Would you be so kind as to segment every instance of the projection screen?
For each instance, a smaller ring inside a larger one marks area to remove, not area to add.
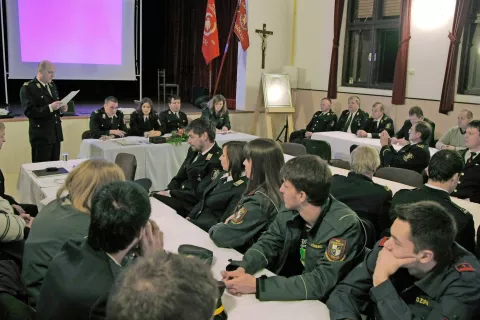
[[[8,73],[10,79],[30,79],[35,76],[38,63],[42,60],[49,60],[56,65],[56,79],[82,80],[135,80],[135,0],[6,0],[8,47]]]

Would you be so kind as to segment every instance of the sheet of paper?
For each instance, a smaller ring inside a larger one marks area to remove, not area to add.
[[[65,97],[64,97],[61,101],[63,105],[67,105],[68,103],[69,102],[77,95],[80,90],[76,90],[78,91],[72,91]]]

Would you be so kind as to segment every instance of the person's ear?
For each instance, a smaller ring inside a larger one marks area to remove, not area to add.
[[[425,264],[433,260],[434,259],[434,255],[433,251],[426,249],[421,251],[420,251],[418,255],[419,257],[419,259],[418,259],[420,263]]]

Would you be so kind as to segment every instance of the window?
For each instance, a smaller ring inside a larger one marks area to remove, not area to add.
[[[392,89],[393,83],[396,57],[400,38],[400,24],[401,4],[402,0],[348,0],[348,7],[344,57],[343,78],[342,85],[347,86],[386,89]]]
[[[474,0],[470,2],[472,7],[469,11],[463,35],[462,46],[462,51],[458,89],[458,93],[470,95],[480,95],[480,0]]]

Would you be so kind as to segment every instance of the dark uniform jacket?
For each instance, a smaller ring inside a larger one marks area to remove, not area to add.
[[[458,198],[464,199],[468,199],[473,202],[480,203],[480,156],[476,156],[471,162],[467,161],[463,170],[460,175],[458,184],[456,188],[451,195]],[[459,151],[459,153],[464,160],[468,149]]]
[[[129,135],[134,136],[144,136],[144,133],[153,130],[157,131],[161,131],[161,124],[157,113],[153,110],[149,113],[147,121],[145,122],[143,113],[138,111],[134,111],[130,116],[130,128]]]
[[[204,155],[194,151],[190,148],[187,154],[187,156],[177,174],[170,182],[167,187],[170,192],[170,196],[173,198],[182,200],[194,205],[200,201],[205,190],[209,185],[220,173],[222,169],[219,157],[222,153],[222,149],[215,143],[211,150]]]
[[[121,110],[117,110],[115,115],[111,118],[105,113],[105,109],[101,108],[91,113],[90,120],[90,125],[89,123],[92,138],[97,139],[104,135],[108,136],[110,130],[119,130],[123,131],[127,133],[128,130],[124,122],[124,116]]]
[[[220,222],[224,222],[233,212],[241,198],[245,189],[247,183],[247,179],[245,176],[241,177],[237,180],[232,180],[227,182],[227,177],[222,177],[219,173],[217,178],[207,187],[200,202],[194,206],[189,215],[190,221],[208,233],[210,227]]]
[[[179,116],[178,118],[173,112],[169,110],[165,110],[159,114],[159,116],[161,124],[161,130],[162,134],[168,134],[181,128],[185,128],[188,124],[188,120],[186,115],[184,112],[180,111],[178,112]]]
[[[373,276],[379,251],[383,248],[380,244],[385,242],[387,238],[381,240],[365,258],[342,282],[338,284],[330,296],[327,305],[330,310],[330,316],[332,320],[343,319],[361,319],[360,314],[368,309],[374,308],[375,319],[380,320],[421,319],[430,320],[439,319],[460,320],[479,319],[478,311],[480,298],[480,264],[473,255],[455,243],[452,248],[455,259],[448,264],[438,265],[423,278],[418,280],[409,274],[407,269],[401,268],[387,280],[376,287],[373,287]]]
[[[456,242],[472,253],[475,253],[475,230],[473,217],[471,213],[455,204],[455,203],[451,201],[450,196],[446,191],[435,189],[425,186],[411,190],[405,189],[398,191],[393,198],[392,206],[414,203],[422,201],[434,201],[441,205],[455,218],[457,224],[458,234],[457,232]],[[391,224],[397,217],[390,215]]]
[[[371,117],[367,120],[361,129],[372,135],[372,138],[379,138],[379,134],[383,131],[386,130],[389,135],[391,138],[394,134],[394,124],[392,119],[386,115],[385,115],[377,122],[376,123],[372,117]]]
[[[226,109],[225,113],[219,116],[216,112],[214,112],[209,108],[203,108],[201,118],[204,119],[209,120],[213,123],[216,128],[220,130],[225,126],[230,130],[231,126],[229,117],[229,113]]]
[[[321,111],[317,111],[313,116],[311,120],[306,127],[306,129],[302,130],[294,131],[290,136],[290,142],[301,143],[305,136],[305,132],[320,132],[333,131],[337,122],[337,115],[331,110],[327,111],[329,112],[324,113]]]
[[[306,233],[304,261],[304,268],[302,273],[292,277],[276,276],[257,279],[257,286],[256,297],[261,301],[276,300],[286,301],[291,300],[320,300],[325,301],[337,283],[344,277],[364,258],[364,232],[360,221],[356,214],[344,204],[330,196],[322,207],[322,211],[325,215],[323,221],[319,221]],[[305,222],[296,211],[284,209],[279,214],[268,230],[260,238],[245,254],[242,261],[234,261],[227,268],[243,267],[247,273],[252,274],[262,269],[266,268],[279,275],[286,264],[294,259],[300,261],[299,253]]]
[[[115,280],[121,269],[106,253],[100,250],[95,250],[85,242],[79,242],[67,241],[60,252],[50,265],[41,289],[36,311],[37,320],[49,319],[76,319],[80,320],[89,319],[105,319],[105,308],[109,292]]]
[[[407,169],[415,171],[421,173],[428,166],[430,159],[430,154],[429,147],[425,142],[421,142],[416,144],[409,144],[403,147],[398,151],[395,150],[393,146],[383,146],[380,151],[381,162],[383,167],[394,167]]]
[[[375,229],[376,237],[380,238],[382,231],[390,227],[389,216],[389,212],[392,199],[392,191],[386,187],[375,183],[368,177],[361,174],[357,174],[350,171],[347,177],[340,175],[334,175],[330,192],[336,199],[342,202],[358,214],[360,218],[368,220],[374,225]]]
[[[63,134],[60,117],[62,116],[59,110],[50,111],[49,104],[59,100],[58,92],[55,84],[52,82],[50,86],[51,95],[45,87],[35,78],[28,82],[24,83],[20,91],[20,97],[25,116],[29,119],[29,139],[32,144],[38,143],[41,144],[54,144],[63,141]]]
[[[233,248],[241,252],[245,252],[260,237],[261,233],[265,232],[273,221],[278,213],[278,208],[274,201],[267,196],[266,192],[262,187],[241,198],[233,212],[234,218],[225,225],[224,223],[219,223],[211,227],[209,231],[210,237],[218,247],[227,248]]]
[[[356,134],[358,130],[362,128],[369,117],[368,113],[364,111],[359,108],[351,122],[351,132],[355,134]],[[346,131],[349,129],[344,127],[347,123],[350,113],[348,109],[342,112],[335,129],[337,131]]]
[[[407,119],[404,123],[401,129],[396,133],[395,137],[398,139],[404,138],[405,140],[409,140],[409,131],[412,126],[411,120]],[[432,143],[434,139],[435,127],[435,123],[430,120],[426,118],[425,117],[423,121],[427,122],[431,127],[431,133],[428,139],[427,140],[427,144],[431,146]]]

